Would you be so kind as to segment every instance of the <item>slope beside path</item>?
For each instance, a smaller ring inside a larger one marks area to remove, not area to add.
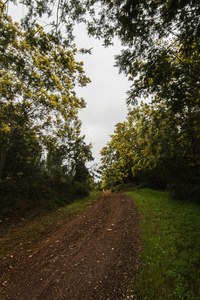
[[[120,299],[126,299],[127,286],[130,282],[138,265],[138,254],[140,247],[140,235],[139,214],[133,199],[129,196],[125,194],[104,193],[100,199],[83,213],[72,220],[64,222],[60,228],[35,246],[34,248],[26,250],[21,259],[13,268],[5,274],[1,280],[0,299],[28,299],[32,300],[37,299],[46,299],[50,300],[61,299],[69,300]]]

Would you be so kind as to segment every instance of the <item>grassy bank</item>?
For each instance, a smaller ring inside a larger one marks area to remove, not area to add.
[[[138,277],[136,282],[137,294],[137,299],[150,299],[154,300],[165,299],[174,299],[200,300],[200,205],[169,199],[168,194],[163,191],[153,191],[149,189],[142,189],[140,190],[135,190],[129,193],[135,200],[141,214],[141,222],[143,237],[143,249],[141,252],[141,262]]]
[[[100,192],[96,191],[90,194],[90,196],[76,200],[73,203],[52,211],[41,212],[39,211],[37,215],[31,215],[26,218],[21,218],[20,220],[12,219],[0,223],[0,260],[2,264],[0,262],[0,269],[5,267],[4,261],[5,257],[11,257],[13,262],[15,258],[15,254],[20,248],[24,248],[44,238],[48,234],[60,226],[67,218],[70,219],[79,214],[94,203],[100,196]]]

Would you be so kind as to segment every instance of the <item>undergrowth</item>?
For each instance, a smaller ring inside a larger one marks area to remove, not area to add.
[[[135,299],[141,300],[142,299],[155,300],[171,299],[200,300],[200,205],[183,201],[171,200],[166,191],[155,191],[148,189],[140,189],[127,193],[134,198],[141,214],[143,245],[141,253],[141,262],[138,276],[135,283],[137,291],[137,295]]]

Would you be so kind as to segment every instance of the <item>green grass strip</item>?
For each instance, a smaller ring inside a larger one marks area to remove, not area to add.
[[[200,300],[200,205],[182,201],[173,200],[168,197],[168,193],[164,191],[155,191],[148,189],[140,189],[127,193],[134,198],[141,214],[141,222],[143,239],[142,240],[143,248],[141,252],[141,263],[136,283],[137,295],[137,299],[159,300],[160,299],[174,299]]]

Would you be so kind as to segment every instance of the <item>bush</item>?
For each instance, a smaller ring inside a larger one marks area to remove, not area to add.
[[[169,185],[169,194],[171,198],[182,200],[189,199],[192,201],[194,201],[200,203],[200,183],[186,182],[176,182]]]
[[[40,180],[30,181],[17,181],[11,180],[13,181],[1,182],[0,185],[0,215],[4,216],[13,214],[16,215],[22,215],[26,212],[36,208],[48,209],[52,209],[58,206],[62,206],[70,202],[71,197],[67,196],[67,189],[64,194],[58,191],[51,185],[49,181]]]
[[[75,197],[89,196],[90,192],[89,188],[87,184],[88,183],[80,182],[76,182],[74,186],[73,192]]]

